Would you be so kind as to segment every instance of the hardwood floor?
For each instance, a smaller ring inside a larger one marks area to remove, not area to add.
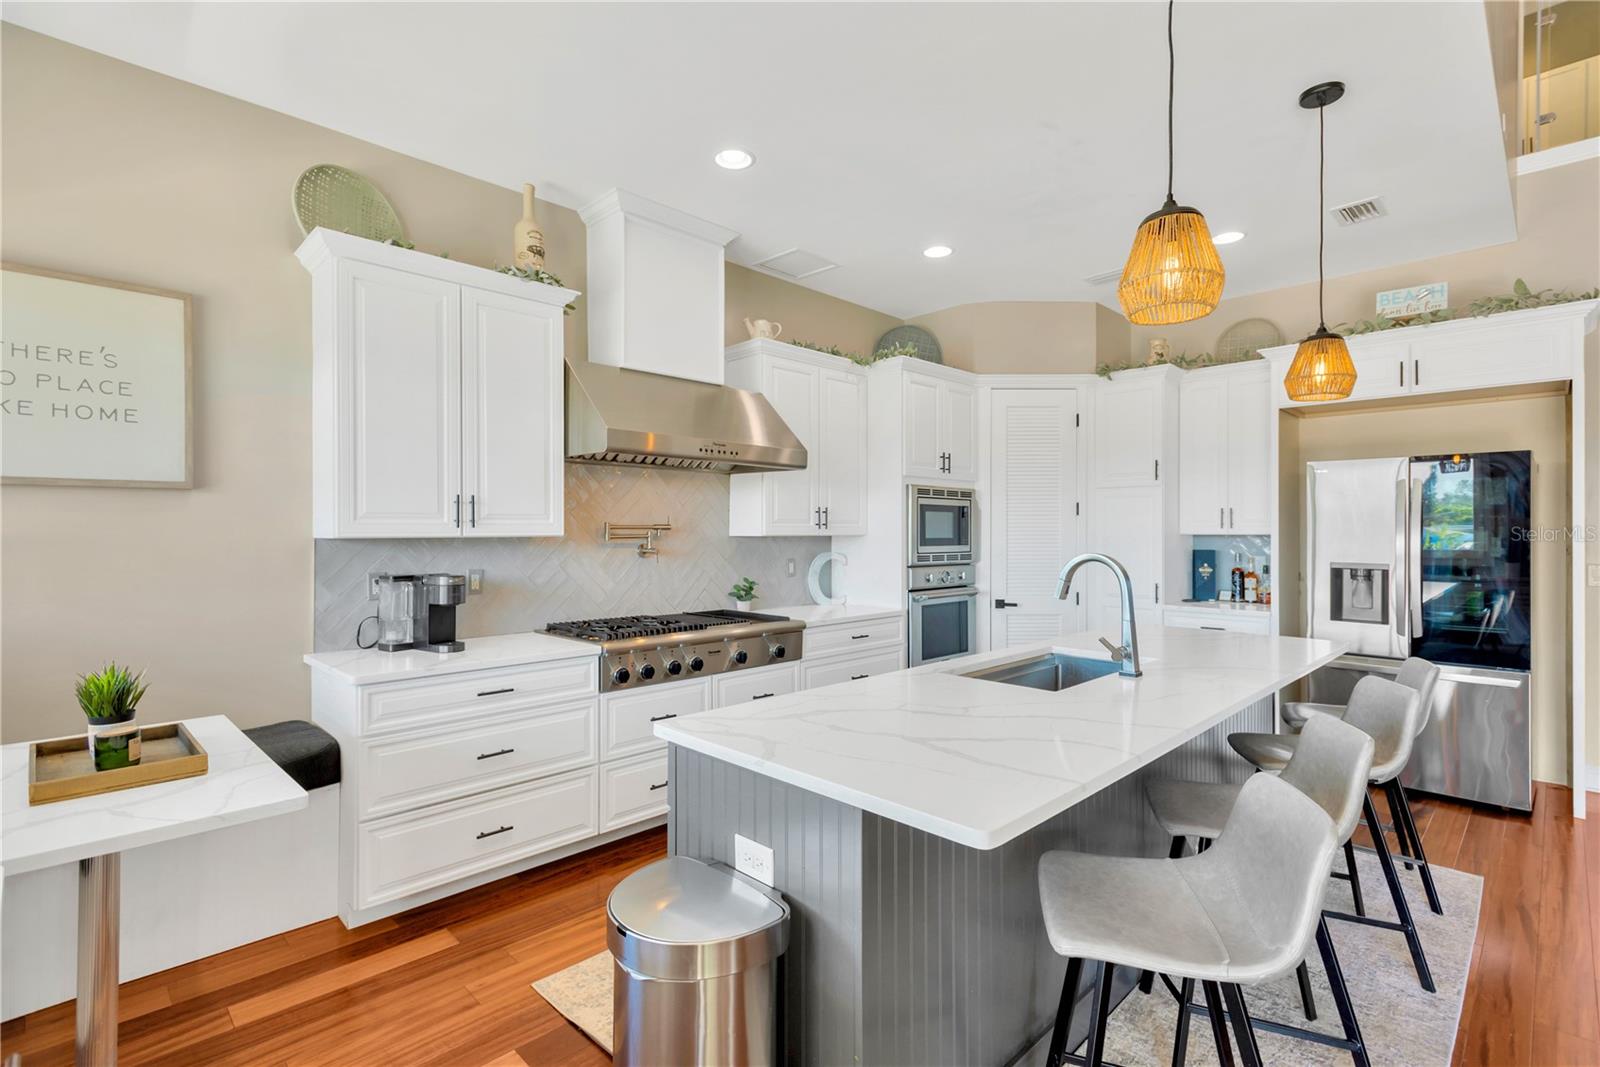
[[[665,851],[665,831],[654,830],[545,868],[524,873],[352,932],[333,919],[129,983],[122,988],[120,1060],[124,1065],[183,1064],[492,1067],[605,1065],[609,1059],[533,992],[529,983],[605,948],[604,901],[617,880]],[[1481,874],[1485,880],[1482,916],[1454,1059],[1462,1067],[1593,1067],[1600,1064],[1600,794],[1590,794],[1595,817],[1579,824],[1570,817],[1569,791],[1541,784],[1532,819],[1420,797],[1413,806],[1432,862]],[[0,1037],[5,1052],[22,1052],[25,1067],[71,1064],[73,1022],[70,1002],[6,1023]]]

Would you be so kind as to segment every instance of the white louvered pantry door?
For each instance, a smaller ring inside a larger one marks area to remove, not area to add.
[[[995,390],[991,393],[990,452],[992,465],[990,575],[991,646],[997,648],[1036,644],[1082,629],[1082,611],[1076,596],[1065,602],[1056,599],[1056,582],[1063,564],[1082,549],[1078,478],[1077,392],[1071,389]]]

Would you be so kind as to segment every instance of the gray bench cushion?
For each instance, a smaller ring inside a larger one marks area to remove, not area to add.
[[[287,720],[244,730],[245,734],[270,757],[299,785],[307,791],[340,782],[340,748],[337,741],[319,726],[304,720]]]

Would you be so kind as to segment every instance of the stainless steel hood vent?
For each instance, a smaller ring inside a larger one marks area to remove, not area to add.
[[[567,459],[578,462],[664,467],[731,474],[806,468],[808,452],[764,396],[737,388],[583,362],[568,361],[566,371],[566,409]]]

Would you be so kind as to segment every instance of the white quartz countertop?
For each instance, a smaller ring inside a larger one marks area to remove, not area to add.
[[[314,669],[327,672],[349,684],[364,685],[518,665],[597,657],[600,653],[599,644],[536,632],[462,639],[466,647],[462,652],[443,654],[421,651],[384,652],[373,649],[316,653],[304,655],[304,662]]]
[[[297,810],[306,806],[308,794],[230,720],[221,715],[183,720],[209,757],[205,775],[39,805],[28,804],[28,742],[9,744],[0,749],[0,862],[8,876],[138,847]]]
[[[654,733],[667,741],[974,848],[993,849],[1185,743],[1247,706],[1333,660],[1348,647],[1335,641],[1160,628],[1141,635],[1142,678],[1101,677],[1057,693],[962,677],[960,672],[1056,650],[1107,659],[1094,634],[1072,635],[1053,645],[992,652],[659,722]]]
[[[758,605],[754,610],[764,614],[778,615],[805,622],[809,627],[851,621],[861,621],[899,616],[905,613],[906,608],[862,603],[858,604],[826,605],[800,605],[769,607]]]

